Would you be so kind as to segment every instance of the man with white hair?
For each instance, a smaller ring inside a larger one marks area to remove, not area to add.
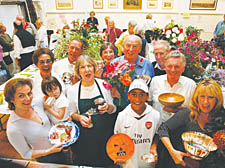
[[[172,109],[171,108],[169,112],[163,110],[163,105],[159,102],[158,98],[160,94],[165,93],[177,93],[183,95],[185,98],[183,105],[186,106],[188,105],[191,99],[191,98],[196,86],[195,82],[191,79],[184,76],[181,76],[185,69],[185,65],[186,63],[184,55],[181,52],[177,51],[173,51],[165,57],[165,67],[166,73],[165,75],[155,76],[152,80],[150,86],[150,102],[155,109],[160,112],[160,122],[164,122],[170,118],[178,109]]]
[[[137,24],[137,22],[133,20],[132,20],[128,22],[128,29],[127,31],[122,33],[115,43],[116,48],[117,46],[118,52],[118,56],[121,56],[122,54],[123,45],[125,37],[127,37],[129,35],[134,34],[134,29]]]

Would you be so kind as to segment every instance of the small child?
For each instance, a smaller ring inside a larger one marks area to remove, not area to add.
[[[156,146],[157,145],[153,139],[154,136],[158,127],[160,116],[159,112],[155,110],[149,105],[145,102],[148,100],[148,88],[146,84],[143,79],[135,79],[131,84],[128,91],[128,98],[130,103],[123,111],[119,113],[115,124],[114,133],[123,133],[128,135],[133,141],[135,145],[135,150],[133,155],[130,160],[124,163],[124,162],[120,160],[115,162],[118,164],[122,164],[122,167],[131,168],[147,168],[152,167],[141,159],[141,155],[152,153],[154,157],[154,161],[158,160],[157,159],[157,155]],[[154,167],[154,164],[151,166]]]
[[[69,101],[62,92],[62,87],[56,77],[51,76],[42,80],[41,87],[43,93],[45,94],[46,98],[51,97],[55,98],[55,101],[52,106],[48,105],[45,101],[44,104],[45,109],[49,112],[49,118],[52,123],[55,124],[60,121],[68,121],[70,117],[69,113],[66,112],[66,109],[69,105]]]

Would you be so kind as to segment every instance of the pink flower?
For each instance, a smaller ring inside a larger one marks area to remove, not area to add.
[[[103,84],[103,86],[108,90],[112,88],[112,85],[106,81],[104,79]]]

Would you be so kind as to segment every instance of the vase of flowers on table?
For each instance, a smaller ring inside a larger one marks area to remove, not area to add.
[[[104,77],[105,80],[103,84],[106,89],[111,89],[112,87],[116,87],[120,94],[120,98],[115,98],[114,101],[115,105],[119,106],[123,106],[127,105],[126,97],[126,93],[129,87],[133,80],[132,76],[133,76],[135,72],[135,68],[134,65],[130,65],[127,60],[122,60],[124,61],[119,61],[109,64],[106,68],[107,71],[105,72]]]

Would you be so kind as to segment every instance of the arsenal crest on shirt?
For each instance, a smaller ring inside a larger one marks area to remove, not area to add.
[[[149,129],[152,127],[152,122],[148,121],[145,123],[146,128]]]

